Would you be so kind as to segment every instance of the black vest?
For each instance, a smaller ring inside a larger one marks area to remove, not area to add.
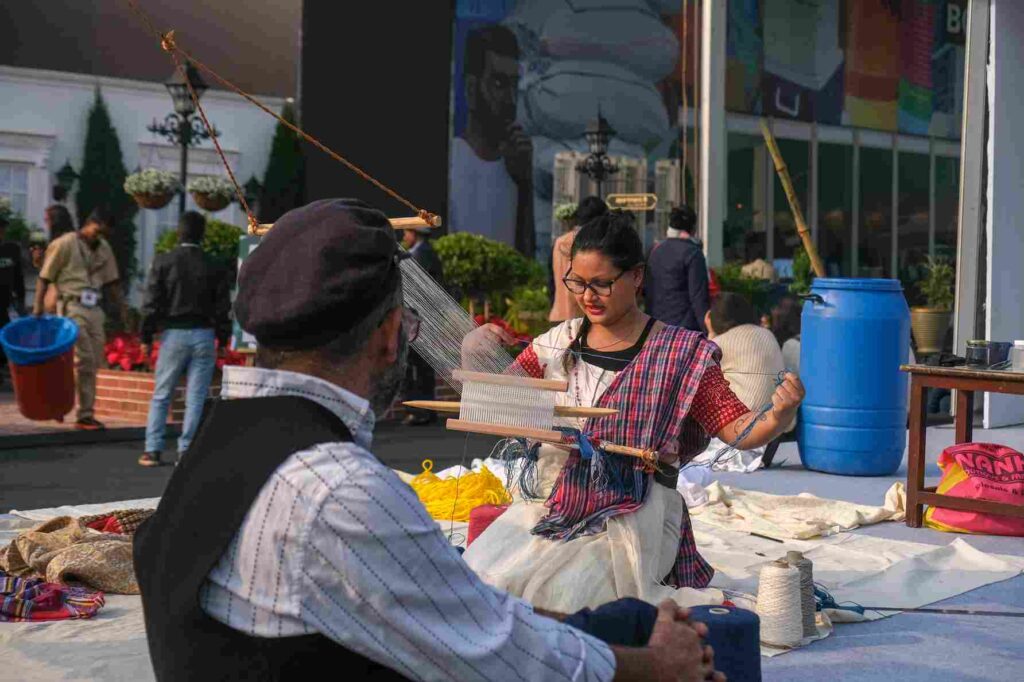
[[[140,584],[149,647],[157,681],[239,680],[302,680],[333,670],[344,679],[386,681],[407,679],[396,673],[320,635],[268,638],[251,636],[215,621],[200,607],[199,594],[206,577],[227,548],[266,481],[290,455],[319,443],[351,441],[351,434],[340,419],[315,402],[297,396],[217,401],[210,403],[196,438],[171,478],[155,514],[140,527],[134,541],[135,570]]]

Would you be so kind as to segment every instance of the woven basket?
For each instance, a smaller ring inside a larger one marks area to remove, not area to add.
[[[214,195],[195,192],[190,192],[197,206],[209,212],[215,212],[225,209],[231,202],[231,198],[220,195]]]
[[[162,194],[134,194],[132,195],[137,204],[142,208],[156,210],[164,208],[174,198],[174,193],[164,193]]]

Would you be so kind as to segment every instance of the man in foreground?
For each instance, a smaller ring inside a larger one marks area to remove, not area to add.
[[[78,405],[76,428],[80,430],[102,430],[106,427],[94,417],[97,372],[104,363],[105,325],[106,318],[101,302],[104,297],[109,298],[124,320],[125,307],[118,268],[113,251],[103,235],[110,228],[110,219],[98,209],[92,212],[77,231],[64,234],[53,241],[48,248],[36,288],[32,314],[38,316],[44,313],[47,289],[51,283],[56,289],[58,315],[70,318],[78,325],[79,331],[75,346],[75,358]]]
[[[398,246],[385,215],[355,200],[322,200],[285,214],[242,268],[235,311],[240,325],[259,339],[258,368],[225,368],[223,400],[211,403],[188,457],[177,468],[156,512],[135,537],[135,566],[141,590],[151,655],[158,680],[297,679],[325,669],[344,670],[352,680],[722,680],[713,670],[711,650],[700,643],[706,626],[687,622],[685,610],[663,603],[644,647],[611,646],[573,627],[536,613],[527,603],[485,585],[464,564],[409,487],[370,453],[375,414],[383,413],[397,393],[404,373],[408,341],[418,333],[418,318],[403,308]]]

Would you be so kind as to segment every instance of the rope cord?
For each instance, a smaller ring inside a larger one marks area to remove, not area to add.
[[[148,31],[155,37],[159,39],[162,49],[170,53],[174,59],[176,66],[181,70],[180,57],[182,56],[219,83],[274,118],[281,124],[356,174],[411,210],[416,215],[430,225],[439,226],[441,220],[438,216],[418,207],[399,193],[375,178],[363,169],[328,147],[319,140],[285,119],[236,85],[222,76],[191,53],[177,44],[173,30],[163,33],[158,30],[148,16],[138,5],[137,0],[127,0],[129,6],[138,15]],[[251,232],[257,224],[242,196],[242,192],[214,136],[214,142],[248,216]],[[191,85],[186,77],[190,94],[209,132],[213,132]]]

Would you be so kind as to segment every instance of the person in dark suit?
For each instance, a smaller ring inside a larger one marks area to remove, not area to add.
[[[666,239],[655,246],[648,258],[645,285],[645,297],[648,314],[664,323],[700,332],[706,331],[703,325],[704,318],[709,308],[709,275],[702,248],[695,235],[696,215],[688,206],[684,205],[672,209]]]
[[[402,244],[416,262],[436,281],[443,286],[444,281],[443,264],[426,237],[429,233],[429,228],[404,229]],[[434,400],[436,377],[433,369],[418,353],[410,352],[406,378],[406,400]],[[411,409],[404,421],[404,425],[415,426],[429,425],[436,420],[436,412]]]

